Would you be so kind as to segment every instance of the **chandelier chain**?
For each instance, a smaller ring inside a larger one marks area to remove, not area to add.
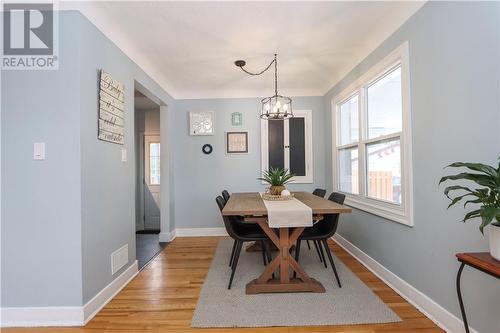
[[[275,95],[278,95],[277,82],[277,54],[274,54],[274,61],[273,59],[275,66]]]
[[[248,74],[253,76],[257,76],[262,74],[268,70],[276,61],[276,54],[275,57],[266,68],[259,72],[255,73],[248,71],[242,67],[240,67],[244,72]]]

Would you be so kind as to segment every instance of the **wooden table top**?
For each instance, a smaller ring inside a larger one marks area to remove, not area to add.
[[[222,214],[226,216],[242,215],[261,216],[267,215],[267,210],[262,198],[258,192],[248,192],[246,193],[233,193],[223,209]],[[314,195],[308,192],[293,192],[294,197],[311,208],[313,214],[325,214],[350,213],[352,210],[348,207]]]
[[[495,276],[500,278],[500,261],[495,260],[490,254],[489,252],[478,252],[476,253],[460,253],[456,254],[457,259],[462,262],[469,265],[484,271]]]

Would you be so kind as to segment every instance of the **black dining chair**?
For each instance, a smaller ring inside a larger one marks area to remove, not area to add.
[[[311,193],[314,195],[319,197],[324,198],[326,194],[326,190],[324,189],[317,188]],[[322,257],[319,249],[320,249],[317,243],[318,242],[314,242],[315,248],[317,252],[321,262],[323,262],[323,257]],[[310,244],[308,239],[307,244],[309,250],[311,249]]]
[[[312,194],[322,198],[324,198],[326,194],[326,190],[324,189],[316,188],[312,193]]]
[[[327,241],[335,234],[338,226],[339,214],[329,214],[324,216],[324,218],[312,227],[306,228],[297,241],[295,255],[295,260],[299,262],[301,240],[309,240],[316,241],[320,248],[325,266],[326,268],[326,261],[323,252],[323,246],[327,254],[339,287],[342,287]],[[346,196],[343,194],[334,192],[329,196],[328,200],[335,202],[339,204],[343,204]],[[294,277],[297,275],[294,272]]]
[[[223,190],[222,192],[222,196],[226,202],[229,200],[230,196],[229,192],[227,190]]]
[[[261,242],[262,248],[262,254],[264,265],[272,261],[269,243],[269,239],[259,226],[255,224],[248,224],[240,220],[238,216],[222,216],[225,228],[230,237],[234,239],[234,242],[230,260],[231,272],[230,280],[228,286],[230,290],[240,255],[243,243],[248,242],[257,241]],[[216,201],[221,213],[226,203],[226,202],[222,196],[217,196]]]

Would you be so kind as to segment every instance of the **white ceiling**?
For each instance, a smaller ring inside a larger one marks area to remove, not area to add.
[[[259,77],[250,77],[233,65],[236,59],[246,59],[248,70],[259,71],[271,61],[274,53],[278,53],[279,92],[291,96],[322,95],[337,82],[422,6],[424,2],[403,1],[390,2],[191,2],[99,1],[95,2],[74,2],[60,3],[60,9],[78,9],[175,98],[205,98],[266,96],[273,93],[273,78],[272,70]]]

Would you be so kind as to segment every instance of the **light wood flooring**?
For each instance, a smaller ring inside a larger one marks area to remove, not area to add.
[[[252,328],[242,329],[233,328],[195,329],[190,327],[190,323],[200,290],[212,260],[217,243],[223,237],[197,237],[195,238],[177,238],[171,243],[125,288],[95,317],[85,327],[65,328],[19,328],[1,329],[3,333],[26,332],[69,332],[73,333],[84,332],[124,332],[128,333],[139,332],[163,333],[202,332],[278,332],[282,333],[293,332],[348,332],[365,333],[388,332],[443,332],[435,324],[402,298],[334,242],[330,241],[330,246],[338,258],[345,264],[365,283],[392,309],[402,318],[402,322],[385,324],[338,326]]]

